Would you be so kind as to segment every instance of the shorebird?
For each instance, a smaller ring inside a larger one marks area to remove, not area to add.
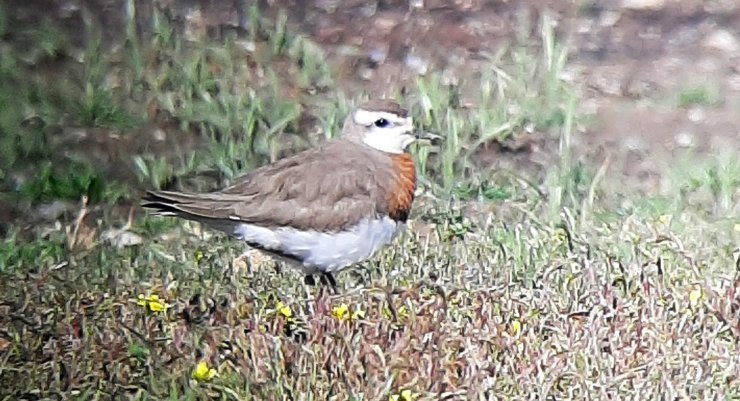
[[[405,226],[414,198],[416,175],[414,161],[406,149],[418,139],[432,139],[438,136],[418,131],[414,135],[413,122],[406,110],[392,100],[374,100],[362,104],[350,113],[345,120],[339,137],[312,148],[253,170],[226,188],[211,193],[189,193],[169,191],[148,191],[141,205],[158,215],[178,217],[199,222],[233,236],[303,272],[306,284],[315,285],[313,275],[319,274],[322,282],[330,284],[336,293],[336,282],[332,274],[370,258],[395,239]]]

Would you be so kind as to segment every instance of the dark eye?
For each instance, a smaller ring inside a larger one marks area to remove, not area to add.
[[[376,120],[374,124],[377,127],[384,128],[382,127],[387,127],[389,124],[388,120],[381,118],[377,120]]]

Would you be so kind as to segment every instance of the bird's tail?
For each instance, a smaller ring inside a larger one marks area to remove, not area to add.
[[[153,214],[161,216],[174,216],[185,217],[187,213],[180,209],[178,206],[187,201],[188,194],[168,191],[147,191],[146,195],[142,198],[141,207],[151,210]]]
[[[209,194],[193,194],[170,191],[148,191],[142,200],[141,206],[152,211],[155,215],[164,216],[175,216],[188,219],[195,220],[219,218],[218,211],[223,205],[222,201],[215,197]]]
[[[224,201],[229,201],[214,194],[193,194],[170,191],[148,191],[142,199],[141,207],[150,210],[154,215],[161,216],[173,216],[205,224],[215,229],[229,233],[233,233],[233,226],[237,223],[228,218],[224,209]]]

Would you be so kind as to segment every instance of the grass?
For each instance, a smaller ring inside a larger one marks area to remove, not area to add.
[[[696,85],[687,87],[679,93],[677,103],[678,107],[701,106],[716,106],[722,102],[721,95],[716,85]]]
[[[43,75],[24,75],[39,63],[12,46],[3,46],[0,95],[0,136],[11,158],[4,160],[5,199],[23,199],[33,204],[87,196],[75,219],[28,226],[11,224],[0,248],[0,399],[67,397],[75,399],[430,399],[738,399],[738,298],[736,294],[740,219],[737,208],[740,171],[731,154],[699,162],[689,156],[661,195],[621,198],[624,188],[605,186],[604,173],[573,156],[573,134],[578,128],[578,89],[559,78],[568,60],[547,19],[543,20],[537,47],[515,42],[488,60],[489,68],[472,82],[480,88],[464,100],[462,87],[450,87],[433,71],[402,96],[422,128],[447,134],[440,149],[414,148],[422,183],[408,232],[392,247],[368,262],[339,274],[341,296],[307,298],[299,274],[252,252],[241,258],[245,247],[196,224],[132,214],[126,223],[112,216],[111,206],[133,200],[142,188],[211,189],[254,167],[336,135],[344,114],[365,95],[347,96],[336,83],[319,47],[291,31],[283,15],[271,22],[251,7],[249,32],[217,42],[187,40],[163,14],[154,14],[149,35],[139,35],[132,21],[138,10],[129,1],[123,47],[105,47],[91,19],[84,20],[88,39],[80,59],[66,60],[74,80],[46,86]],[[120,165],[136,179],[112,183],[91,163],[51,158],[62,150],[50,139],[59,128],[73,126],[127,137],[150,121],[173,125],[181,137],[195,136],[198,147],[135,152]],[[481,164],[475,153],[490,142],[509,140],[529,131],[558,142],[559,162],[542,175],[502,174]],[[42,58],[76,53],[59,35],[36,32],[49,38],[28,53]],[[30,165],[38,172],[16,189],[11,178]],[[59,92],[79,104],[59,102]],[[32,132],[41,140],[22,141]]]

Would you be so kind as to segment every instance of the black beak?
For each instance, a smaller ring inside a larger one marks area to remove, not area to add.
[[[444,138],[443,136],[428,132],[419,130],[415,133],[415,137],[417,141],[426,143],[431,144],[435,144],[442,141]]]

